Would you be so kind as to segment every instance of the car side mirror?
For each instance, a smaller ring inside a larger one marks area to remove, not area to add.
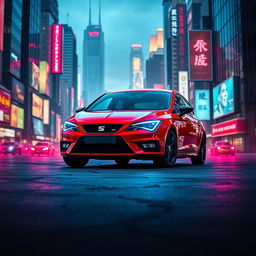
[[[82,107],[78,108],[74,111],[77,113],[78,113],[84,110],[85,108],[86,107]]]
[[[179,115],[182,116],[189,113],[193,112],[194,108],[192,107],[187,106],[183,105],[184,106],[180,106],[179,109]]]

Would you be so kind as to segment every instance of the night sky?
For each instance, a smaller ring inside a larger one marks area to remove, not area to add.
[[[129,65],[130,43],[142,43],[144,50],[144,58],[148,59],[149,37],[156,33],[156,29],[163,26],[162,15],[162,0],[102,0],[102,24],[105,35],[105,88],[109,91],[128,89],[129,83]],[[78,41],[77,49],[79,57],[79,73],[82,73],[82,54],[83,30],[87,27],[89,18],[88,10],[89,0],[59,0],[60,23],[65,24],[67,23],[67,13],[69,13],[69,24],[73,29]],[[98,23],[98,0],[92,0],[92,24]]]

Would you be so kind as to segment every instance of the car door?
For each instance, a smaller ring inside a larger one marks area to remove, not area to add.
[[[198,152],[200,145],[200,135],[201,125],[200,121],[196,118],[193,110],[193,112],[187,114],[186,117],[186,118],[190,120],[190,131],[189,133],[191,152]],[[182,96],[180,95],[183,101],[186,105],[191,107],[190,103]]]
[[[194,124],[193,121],[194,121],[190,114],[186,114],[182,116],[181,116],[175,121],[178,122],[178,127],[177,131],[178,135],[178,149],[179,153],[192,153],[193,151],[192,147],[193,139]],[[181,106],[187,105],[187,104],[184,100],[184,99],[181,95],[177,93],[175,96],[175,105],[178,109]]]

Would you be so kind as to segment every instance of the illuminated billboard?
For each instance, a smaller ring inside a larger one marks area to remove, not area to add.
[[[32,114],[35,118],[36,117],[40,119],[43,119],[43,99],[37,95],[33,93],[32,96]]]
[[[195,116],[200,120],[210,120],[210,95],[209,90],[195,90]]]
[[[134,72],[138,72],[141,71],[141,59],[137,57],[133,57],[133,70]]]
[[[177,10],[176,8],[172,8],[171,11],[171,35],[174,37],[176,37],[178,33],[178,23],[177,14]]]
[[[188,72],[186,71],[179,71],[179,93],[185,97],[187,100],[188,98]]]
[[[212,64],[212,46],[211,31],[207,30],[193,30],[189,31],[189,40],[190,58],[189,56],[190,62],[189,66],[190,70],[190,80],[193,81],[210,81],[213,79]]]
[[[40,136],[44,136],[44,132],[43,121],[36,118],[33,118],[33,129],[34,135]]]
[[[234,100],[234,77],[232,77],[213,88],[213,118],[215,119],[234,113],[235,109]]]
[[[5,90],[4,90],[0,88],[0,122],[6,123],[9,124],[10,122],[10,113],[11,101],[11,97],[10,93]]]
[[[143,89],[144,87],[143,72],[141,71],[137,72],[133,72],[133,89]]]
[[[17,80],[18,79],[12,78],[12,98],[16,101],[22,103],[24,103],[24,96],[25,94],[24,89],[24,85]]]
[[[50,106],[49,100],[45,99],[47,100],[44,100],[43,107],[43,124],[44,124],[48,125],[49,123]]]
[[[41,94],[45,94],[49,96],[50,92],[49,91],[49,75],[50,69],[49,64],[45,61],[40,61],[40,87],[39,91]]]
[[[32,63],[32,72],[31,76],[32,74],[31,87],[32,87],[36,90],[38,91],[40,86],[40,70],[38,66],[33,62]]]
[[[56,138],[59,142],[61,138],[61,116],[58,114],[56,114]]]
[[[5,0],[0,0],[0,51],[3,51],[3,44],[4,28],[4,14]]]
[[[63,46],[63,29],[62,25],[58,24],[54,24],[53,26],[52,24],[52,48],[51,46],[52,52],[52,57],[51,62],[52,60],[51,67],[51,72],[55,74],[58,74],[63,72],[63,54],[62,50]]]
[[[24,109],[12,104],[11,107],[11,126],[15,128],[24,129]]]

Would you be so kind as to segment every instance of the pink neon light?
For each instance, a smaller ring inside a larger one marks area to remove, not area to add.
[[[88,32],[89,36],[92,37],[98,37],[100,33],[101,32],[95,31],[90,31],[92,32]]]
[[[55,25],[52,25],[52,64],[51,62],[52,73],[59,74],[57,73],[62,73],[62,57],[63,59],[62,52],[62,48],[63,44],[62,39],[62,25],[57,24],[53,24]]]

